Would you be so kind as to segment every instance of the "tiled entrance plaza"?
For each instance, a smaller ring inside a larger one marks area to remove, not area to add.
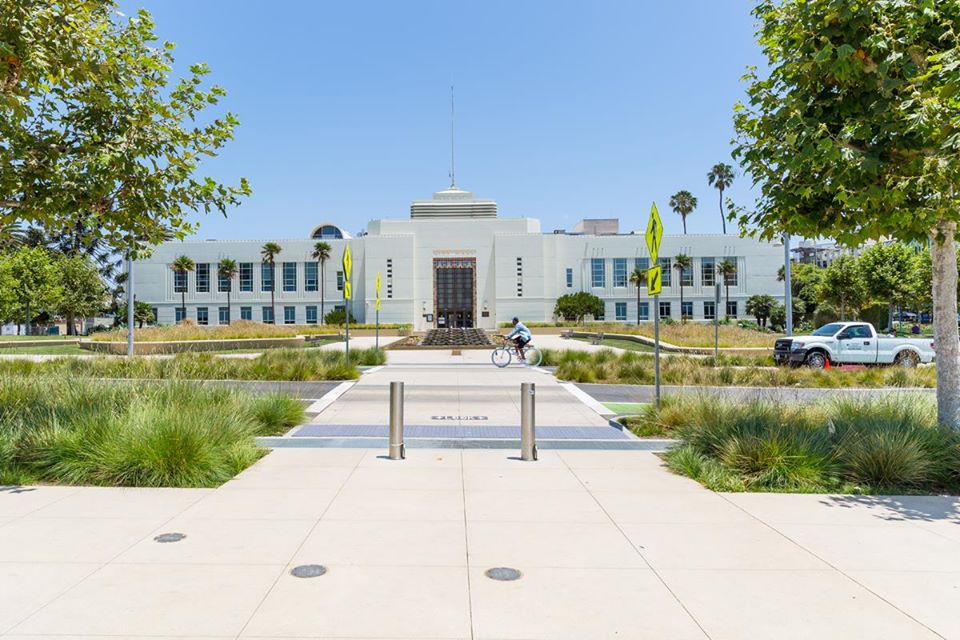
[[[810,495],[717,495],[664,470],[654,454],[635,451],[544,451],[536,464],[517,461],[506,451],[418,449],[405,462],[386,461],[379,450],[294,449],[275,451],[238,478],[217,490],[139,490],[43,487],[0,491],[0,632],[7,638],[119,637],[526,638],[779,638],[960,638],[960,505],[952,498],[861,499]],[[515,582],[496,582],[483,575],[488,568],[517,567],[523,576]],[[292,577],[292,566],[322,563],[329,571],[316,579]],[[181,542],[159,544],[153,537],[170,531],[187,534]]]

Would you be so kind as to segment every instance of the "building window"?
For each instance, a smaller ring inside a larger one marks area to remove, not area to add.
[[[661,301],[659,304],[659,318],[671,318],[671,304],[668,300],[667,302]]]
[[[592,287],[597,288],[605,287],[604,259],[599,258],[591,259],[591,279]]]
[[[714,301],[704,301],[703,305],[704,313],[704,320],[712,320],[716,318],[716,306]]]
[[[661,285],[664,287],[670,287],[672,279],[672,258],[659,258],[658,263],[661,267],[662,274],[661,281]]]
[[[153,316],[153,321],[147,324],[159,324],[159,309],[156,307],[152,307],[151,309]]]
[[[248,306],[240,306],[240,319],[247,321],[252,321],[252,307]]]
[[[230,324],[230,307],[219,307],[218,318],[218,322],[222,325],[226,325]]]
[[[262,283],[261,291],[266,292],[273,291],[274,287],[273,285],[274,265],[264,262],[261,265],[261,285]]]
[[[264,306],[262,309],[262,321],[267,324],[274,324],[274,311],[272,307],[268,306]]]
[[[182,293],[187,292],[187,272],[175,271],[174,274],[174,291],[177,293]]]
[[[392,259],[387,259],[386,262],[387,272],[387,276],[386,289],[387,293],[386,297],[389,299],[393,299],[393,263]]]
[[[645,321],[649,320],[649,302],[641,302],[639,306],[639,321]]]
[[[337,291],[343,291],[344,287],[344,273],[341,271],[336,271]]]
[[[231,279],[223,277],[220,273],[219,266],[218,267],[218,292],[227,292],[232,291],[232,283]]]
[[[240,263],[239,268],[239,290],[242,292],[253,292],[253,263]]]
[[[295,292],[297,289],[297,266],[295,262],[284,262],[282,266],[283,278],[283,292]]]
[[[209,325],[208,307],[198,307],[196,311],[198,325]]]
[[[613,287],[627,287],[627,262],[626,258],[615,258],[613,261]]]
[[[284,306],[284,324],[295,324],[296,319],[295,308],[294,306]]]
[[[738,270],[736,267],[733,272],[733,273],[726,275],[724,284],[727,286],[738,286]],[[732,256],[724,259],[724,260],[728,260],[736,266],[737,264],[737,258]]]
[[[726,316],[733,318],[737,318],[738,312],[738,301],[728,301],[726,304]]]
[[[186,310],[182,307],[179,306],[175,308],[175,322],[178,323],[182,322],[186,318],[185,311]]]
[[[573,288],[573,268],[566,268],[566,288]]]
[[[196,266],[196,291],[200,293],[207,293],[210,289],[210,267],[209,263],[198,263]]]
[[[306,324],[318,324],[318,308],[314,305],[306,306]]]
[[[627,302],[616,302],[615,305],[615,319],[618,321],[627,321]]]
[[[681,270],[681,284],[684,286],[693,286],[693,270],[691,265]]]
[[[703,287],[710,287],[715,286],[715,259],[710,257],[701,258],[701,282]]]
[[[314,292],[318,291],[318,266],[316,262],[308,262],[304,264],[305,269],[304,282],[306,292]]]
[[[681,305],[681,318],[686,318],[688,319],[693,317],[693,302],[689,301],[684,301]]]
[[[635,258],[635,268],[640,270],[645,273],[649,270],[650,266],[649,258],[644,257],[642,258]],[[647,288],[647,281],[645,277],[640,280],[639,286],[642,288]]]

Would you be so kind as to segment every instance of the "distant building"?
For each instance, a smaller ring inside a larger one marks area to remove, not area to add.
[[[767,294],[782,300],[784,286],[776,280],[783,262],[783,246],[733,235],[664,235],[659,258],[663,267],[663,292],[655,309],[653,299],[641,287],[638,307],[637,288],[630,282],[630,272],[651,266],[642,231],[619,234],[619,219],[586,219],[575,226],[573,232],[541,232],[540,221],[531,218],[498,218],[496,203],[453,187],[412,203],[409,218],[386,218],[369,222],[366,231],[355,239],[332,221],[315,226],[304,239],[277,239],[162,243],[149,257],[136,263],[135,279],[138,298],[152,305],[159,323],[172,324],[182,318],[181,295],[186,295],[186,317],[209,326],[240,319],[292,324],[322,324],[324,312],[343,307],[344,275],[340,260],[346,245],[350,245],[353,257],[351,313],[361,322],[373,322],[376,282],[378,272],[382,279],[382,323],[412,323],[416,330],[442,326],[474,326],[491,329],[515,315],[527,321],[551,321],[557,299],[566,293],[589,291],[605,300],[604,320],[622,322],[651,321],[655,315],[680,319],[681,314],[698,320],[745,315],[746,299],[755,294]],[[729,279],[730,307],[726,308],[726,293],[719,309],[715,302],[716,267],[724,259],[737,264],[737,273]],[[320,238],[332,245],[331,259],[325,265],[325,309],[320,309],[320,270],[311,256],[314,245]],[[274,272],[261,261],[260,249],[266,240],[273,240],[282,246]],[[229,281],[217,277],[217,263],[227,257],[239,263],[239,276]],[[181,254],[196,261],[196,271],[178,276],[169,266]],[[683,253],[692,257],[692,267],[682,273],[673,268],[673,256]],[[271,288],[275,289],[276,317],[270,304]],[[640,217],[633,224],[645,228],[646,218]],[[684,301],[681,309],[680,282],[684,283]],[[231,305],[227,307],[226,292],[231,291]]]

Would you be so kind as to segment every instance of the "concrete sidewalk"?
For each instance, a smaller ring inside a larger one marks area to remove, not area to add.
[[[640,452],[544,452],[539,463],[523,463],[500,451],[415,451],[407,461],[391,462],[372,450],[278,450],[218,490],[149,490],[43,487],[0,490],[0,634],[5,638],[179,637],[576,639],[603,638],[754,638],[881,639],[960,638],[960,507],[956,498],[859,498],[806,495],[719,495],[664,470],[656,456]],[[516,567],[523,575],[514,582],[493,581],[484,574],[491,567]],[[328,572],[316,578],[295,578],[289,571],[303,564],[323,564]],[[174,531],[187,536],[179,542],[158,543],[153,537]]]

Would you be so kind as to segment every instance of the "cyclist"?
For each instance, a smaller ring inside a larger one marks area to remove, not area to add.
[[[523,348],[532,341],[532,332],[516,317],[512,317],[513,330],[505,337],[508,340],[512,339],[516,347],[516,351],[520,360],[525,360]]]

